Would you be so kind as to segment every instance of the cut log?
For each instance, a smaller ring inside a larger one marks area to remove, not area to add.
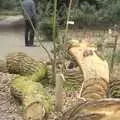
[[[11,92],[14,97],[18,99],[20,104],[22,105],[23,111],[23,115],[25,120],[30,120],[28,119],[35,120],[41,120],[45,117],[45,113],[47,113],[52,107],[51,108],[52,102],[51,97],[50,97],[42,86],[42,85],[36,82],[33,82],[32,80],[28,80],[32,78],[26,77],[21,76],[17,78],[11,82]]]
[[[96,52],[96,48],[91,46],[90,44],[86,42],[82,42],[75,46],[76,45],[71,46],[69,50],[69,53],[74,57],[78,64],[81,69],[82,69],[84,77],[84,80],[81,91],[80,96],[89,99],[99,99],[107,97],[107,93],[109,80],[109,69],[107,61],[102,59],[98,56],[97,56]]]
[[[8,54],[7,59],[7,64],[8,72],[12,74],[19,74],[25,76],[30,75],[36,72],[36,75],[34,75],[38,78],[36,79],[32,79],[35,80],[39,81],[42,80],[44,78],[47,72],[47,68],[46,65],[41,62],[39,62],[29,56],[24,53],[20,52],[15,52],[17,53],[12,53]]]
[[[120,100],[110,99],[103,99],[105,100],[89,101],[81,101],[66,112],[65,112],[60,120],[120,120]]]

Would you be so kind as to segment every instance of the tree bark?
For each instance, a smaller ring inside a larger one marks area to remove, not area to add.
[[[22,106],[23,110],[23,115],[25,120],[30,120],[28,119],[37,120],[37,119],[42,120],[44,118],[46,113],[51,109],[51,105],[52,101],[50,96],[47,93],[40,83],[34,82],[28,77],[21,77],[21,76],[17,78],[11,82],[11,92],[13,96],[19,100],[19,102]]]

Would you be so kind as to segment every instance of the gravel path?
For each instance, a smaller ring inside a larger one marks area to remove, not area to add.
[[[24,28],[22,24],[21,19],[22,19],[21,16],[16,16],[18,17],[13,17],[2,19],[0,22],[0,29],[1,27],[0,32],[0,56],[5,57],[8,53],[12,52],[16,52],[16,51],[20,52],[24,52],[31,56],[35,58],[44,60],[48,60],[48,56],[42,47],[25,47],[24,42]],[[46,47],[49,52],[51,51],[52,47],[52,42],[48,41],[43,41],[45,42],[42,42],[45,47]],[[37,42],[35,42],[36,45],[40,44]]]

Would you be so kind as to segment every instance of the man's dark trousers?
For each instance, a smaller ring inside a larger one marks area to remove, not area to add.
[[[34,28],[36,28],[36,21],[35,18],[31,18],[31,22],[30,22],[30,20],[25,20],[25,46],[33,46],[34,43],[34,35],[35,33],[34,32],[33,26],[34,26]],[[31,23],[33,23],[31,24]],[[33,24],[33,26],[32,25]]]

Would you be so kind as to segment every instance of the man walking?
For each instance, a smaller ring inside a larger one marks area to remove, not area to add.
[[[34,42],[34,31],[33,26],[35,29],[36,25],[36,10],[34,0],[24,0],[23,3],[24,10],[25,24],[25,46],[33,46]]]

